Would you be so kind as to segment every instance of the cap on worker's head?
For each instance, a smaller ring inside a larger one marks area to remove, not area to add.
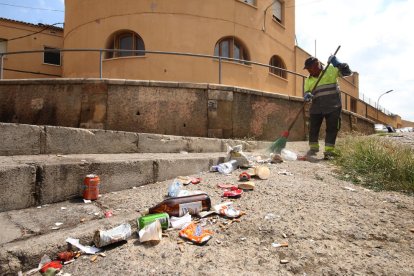
[[[310,56],[312,57],[310,57],[305,60],[304,67],[303,69],[307,69],[311,67],[310,66],[316,61],[318,61],[318,59],[317,58]]]

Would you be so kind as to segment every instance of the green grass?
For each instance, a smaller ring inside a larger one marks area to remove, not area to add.
[[[340,176],[343,178],[352,180],[353,182],[375,190],[386,190],[403,192],[414,195],[414,149],[386,138],[375,136],[350,136],[345,138],[338,143],[336,148],[339,155],[334,162],[339,166],[341,171]]]

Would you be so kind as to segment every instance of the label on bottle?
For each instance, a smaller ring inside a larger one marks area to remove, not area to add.
[[[198,202],[194,202],[179,204],[179,215],[180,217],[186,214],[186,213],[190,213],[192,215],[196,214],[202,211],[202,202],[200,201],[196,201]]]

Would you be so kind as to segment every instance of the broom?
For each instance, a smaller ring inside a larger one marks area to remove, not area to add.
[[[271,152],[276,153],[280,153],[282,149],[286,147],[287,140],[290,131],[297,120],[299,116],[302,112],[307,102],[305,101],[300,109],[289,126],[287,130],[282,132],[281,137],[277,138],[272,144],[269,149]],[[312,95],[318,84],[325,73],[330,64],[330,62],[328,62],[326,66],[322,72],[319,76],[311,92]],[[338,46],[334,54],[333,55],[335,56],[339,50],[341,46]]]

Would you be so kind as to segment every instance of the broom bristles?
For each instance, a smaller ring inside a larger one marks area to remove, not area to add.
[[[269,149],[270,149],[271,152],[276,153],[280,153],[286,146],[287,141],[287,137],[282,137],[284,136],[280,137],[273,142]]]

